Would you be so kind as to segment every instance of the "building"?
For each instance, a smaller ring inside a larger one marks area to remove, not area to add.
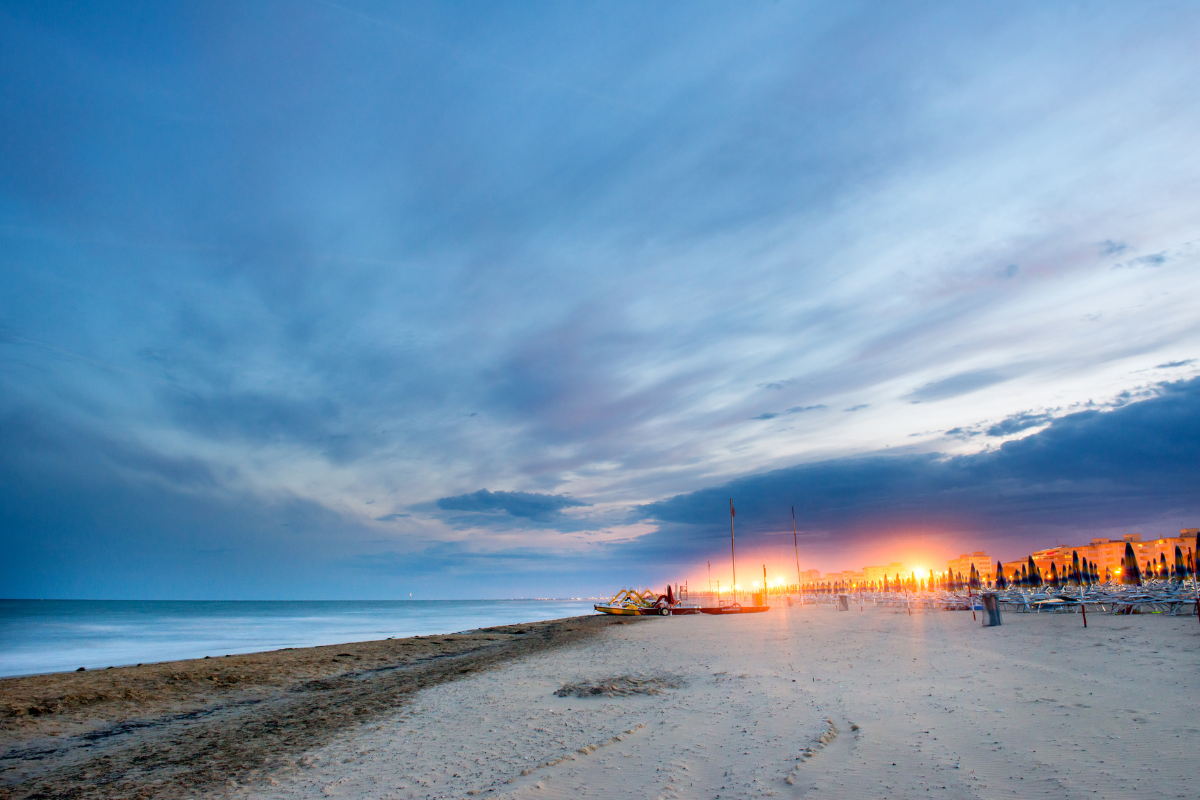
[[[903,577],[909,577],[909,571],[902,562],[894,562],[884,566],[865,566],[862,571],[863,581],[881,583],[886,576],[890,582],[895,579],[896,575]]]
[[[1144,571],[1148,560],[1161,565],[1164,556],[1167,565],[1173,569],[1175,561],[1175,549],[1178,545],[1185,559],[1191,555],[1196,542],[1196,528],[1180,530],[1180,536],[1164,537],[1143,543],[1141,534],[1126,534],[1121,539],[1095,538],[1087,545],[1077,546],[1058,546],[1037,551],[1032,554],[1033,559],[1044,578],[1050,574],[1050,565],[1054,564],[1059,575],[1070,571],[1074,554],[1095,564],[1096,571],[1103,582],[1107,574],[1113,580],[1118,580],[1124,565],[1125,547],[1127,543],[1132,546],[1140,568]],[[1010,579],[1027,563],[1027,558],[1003,564],[1005,576]]]
[[[974,565],[982,581],[989,582],[994,579],[994,566],[985,551],[974,551],[973,553],[960,555],[959,557],[948,562],[948,571],[955,576],[961,575],[964,580],[970,578],[971,565]]]

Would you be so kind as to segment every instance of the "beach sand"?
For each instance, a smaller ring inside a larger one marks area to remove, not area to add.
[[[367,726],[310,755],[307,768],[246,793],[257,798],[365,797],[648,798],[844,797],[933,798],[1040,797],[1162,798],[1196,797],[1198,780],[1191,756],[1200,728],[1196,673],[1200,626],[1191,618],[1091,616],[1087,630],[1075,615],[1007,615],[1003,628],[980,628],[968,612],[905,613],[883,608],[841,612],[808,606],[737,617],[678,617],[606,632],[603,639],[549,652],[423,692],[405,713]],[[627,696],[555,696],[563,684],[592,682],[631,673],[670,679],[683,687]]]
[[[451,635],[414,637],[132,666],[93,671],[0,679],[0,798],[69,797],[75,798],[194,797],[209,793],[224,794],[225,789],[285,769],[344,730],[403,709],[417,692],[527,655],[593,637],[613,625],[637,625],[642,620],[595,616],[488,628]]]
[[[825,797],[953,798],[1024,797],[1172,798],[1197,796],[1189,755],[1200,733],[1200,691],[1196,686],[1200,628],[1195,617],[1090,615],[1087,630],[1077,615],[1006,615],[1003,628],[981,628],[968,612],[917,612],[854,606],[850,612],[796,605],[756,615],[652,618],[600,628],[507,658],[407,694],[291,751],[295,755],[223,775],[217,770],[191,790],[272,799],[343,797],[670,798]],[[114,796],[138,796],[133,775]],[[164,796],[145,774],[145,796]],[[237,743],[238,729],[230,724],[220,731]],[[34,781],[11,788],[20,796]]]

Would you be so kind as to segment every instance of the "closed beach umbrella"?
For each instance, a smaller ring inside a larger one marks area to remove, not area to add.
[[[996,588],[1002,590],[1007,588],[1007,582],[1005,578],[1002,563],[998,561],[996,567]]]
[[[1186,577],[1186,569],[1184,565],[1182,551],[1178,544],[1175,549],[1175,555],[1174,578],[1175,582],[1180,582]]]
[[[1051,564],[1049,579],[1049,585],[1055,589],[1059,588],[1059,582],[1058,575],[1055,563],[1053,561]]]
[[[1041,585],[1041,578],[1036,563],[1032,557],[1032,554],[1028,558],[1028,574],[1029,586],[1034,587]]]
[[[1132,546],[1128,541],[1126,544],[1122,574],[1122,583],[1125,585],[1141,585],[1141,575]]]
[[[1164,552],[1160,556],[1160,561],[1158,575],[1159,579],[1164,579],[1170,577],[1169,571]]]
[[[1082,585],[1081,574],[1081,566],[1079,557],[1077,551],[1073,551],[1072,562],[1072,568],[1070,576],[1070,583],[1078,586]]]

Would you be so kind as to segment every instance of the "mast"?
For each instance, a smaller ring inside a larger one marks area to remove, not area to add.
[[[731,540],[731,557],[733,581],[732,591],[736,598],[736,551],[735,544],[734,521],[735,511],[731,498],[730,504]]]
[[[797,592],[801,591],[801,584],[800,567],[798,557],[798,536],[796,531],[796,527],[794,509],[792,505],[791,510],[793,522],[794,541],[797,575]]]

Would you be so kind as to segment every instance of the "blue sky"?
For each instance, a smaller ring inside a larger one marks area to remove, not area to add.
[[[707,559],[725,560],[728,496],[736,497],[748,559],[790,557],[789,506],[796,505],[806,565],[824,570],[981,547],[1009,559],[1038,546],[1127,531],[1155,535],[1199,524],[1195,453],[1200,395],[1200,73],[1194,4],[661,3],[398,4],[351,2],[0,4],[0,533],[4,595],[26,597],[472,597],[594,594],[626,584],[702,578]]]

